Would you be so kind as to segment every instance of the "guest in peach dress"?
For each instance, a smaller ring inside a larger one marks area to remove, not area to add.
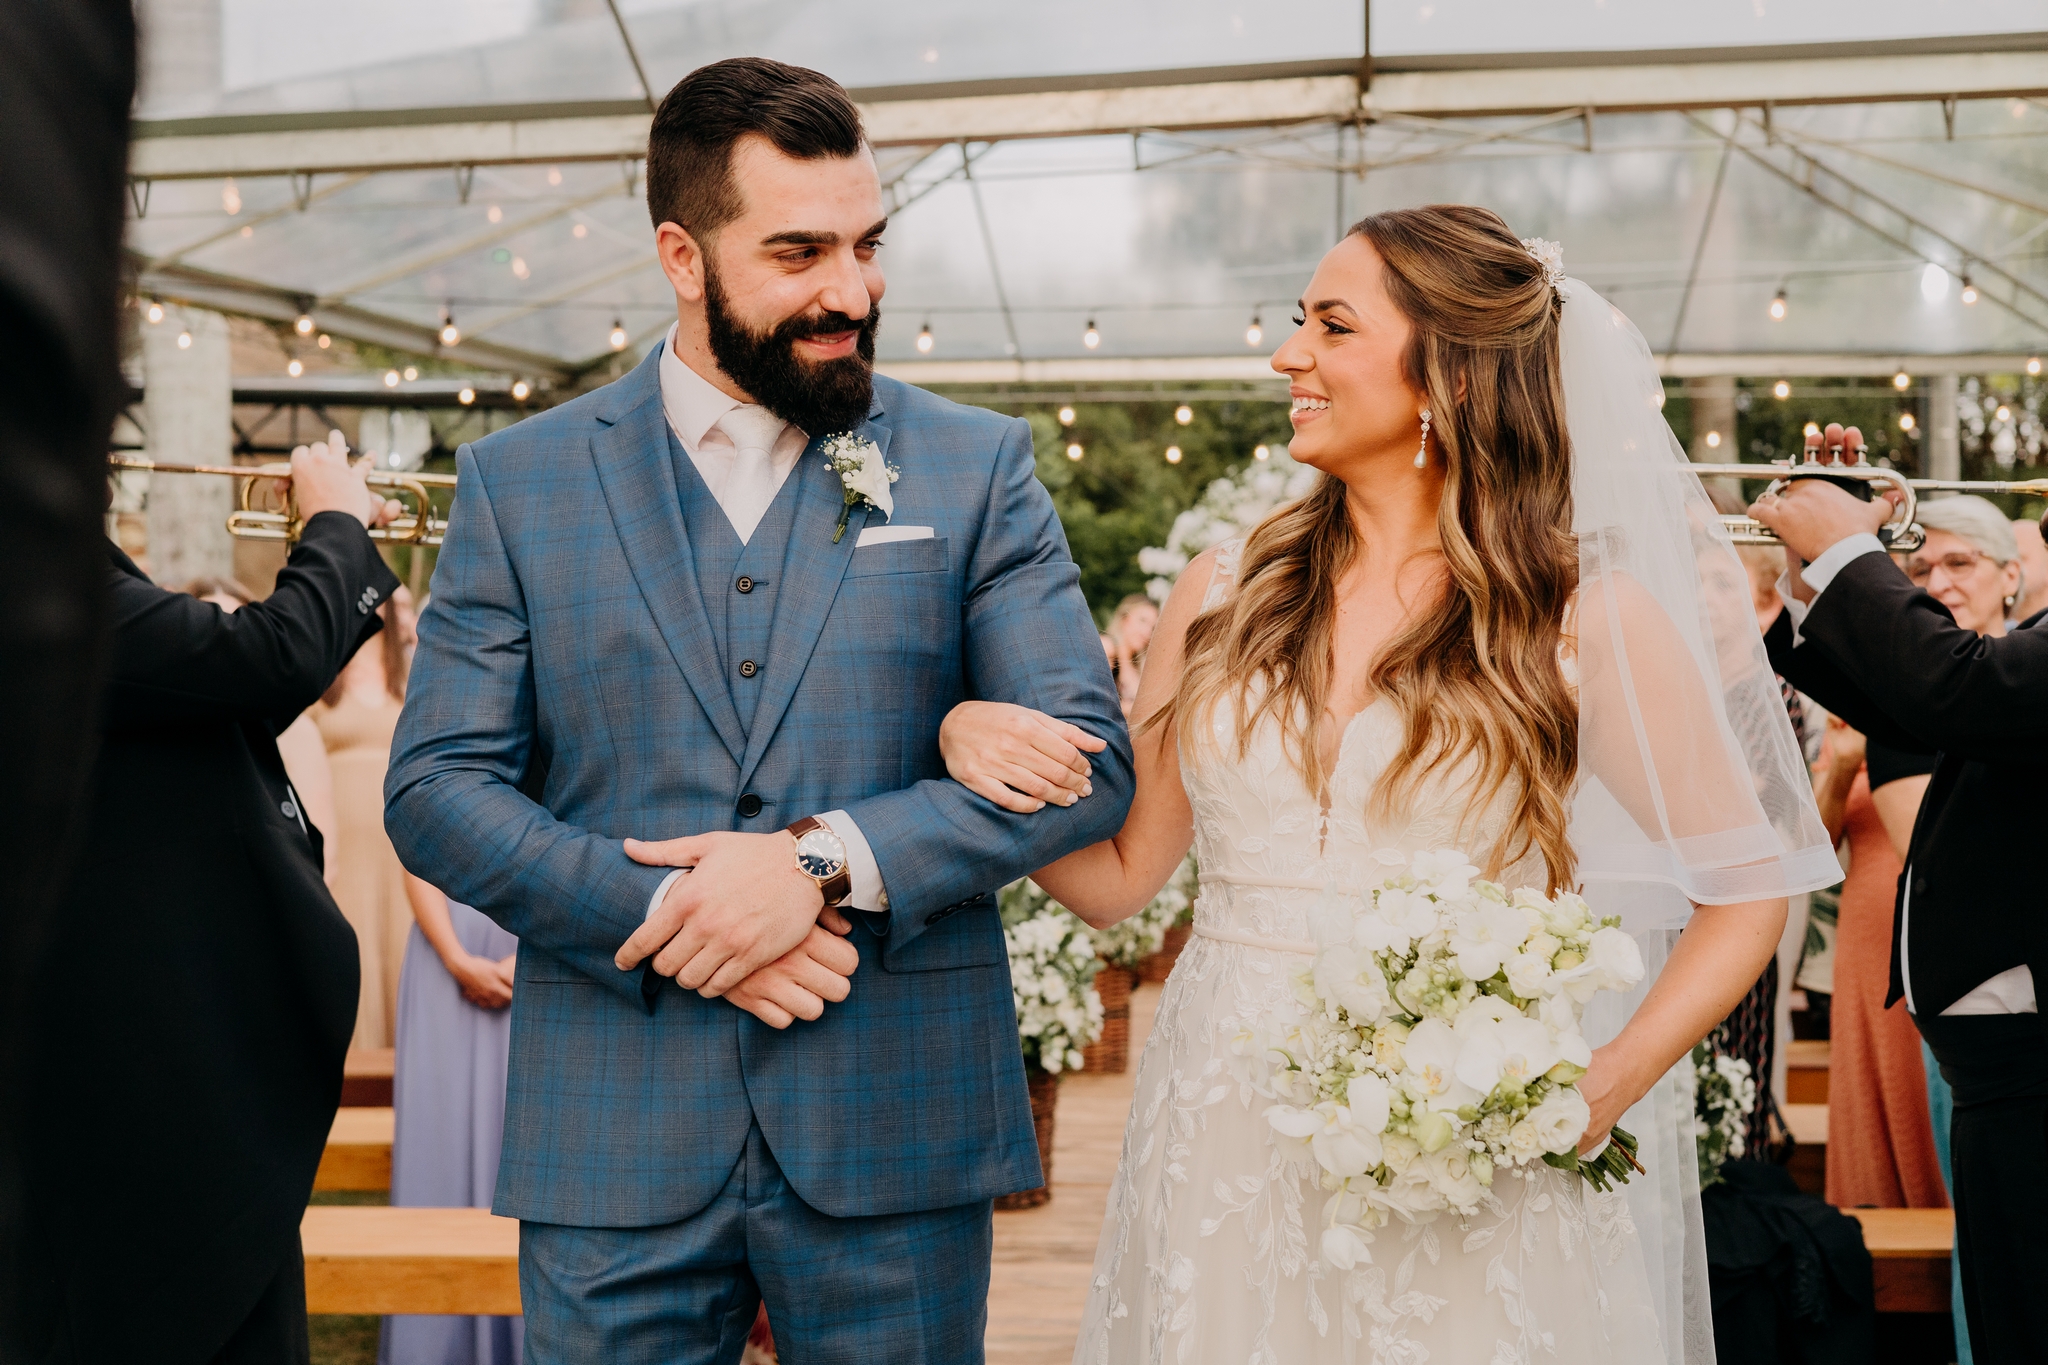
[[[399,982],[408,934],[414,921],[404,873],[384,827],[383,785],[394,730],[401,711],[414,633],[414,616],[409,595],[401,586],[380,610],[387,624],[372,646],[359,650],[330,689],[309,713],[325,744],[332,776],[335,828],[328,850],[327,877],[336,901],[356,931],[361,955],[361,993],[353,1047],[376,1049],[394,1047]]]

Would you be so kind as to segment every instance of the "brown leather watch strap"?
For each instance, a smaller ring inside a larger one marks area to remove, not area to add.
[[[812,878],[818,885],[825,905],[831,907],[840,905],[850,896],[852,888],[849,862],[831,877],[823,879]],[[786,827],[795,839],[800,841],[812,829],[824,829],[838,837],[837,833],[816,816],[806,816]],[[804,871],[800,862],[797,870]]]

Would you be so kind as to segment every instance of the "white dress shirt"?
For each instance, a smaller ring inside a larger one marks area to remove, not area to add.
[[[676,327],[672,324],[658,367],[663,407],[669,425],[744,545],[758,526],[774,493],[790,474],[808,443],[808,435],[785,421],[764,452],[769,466],[765,479],[757,470],[742,470],[740,460],[763,457],[762,451],[742,451],[727,428],[771,430],[774,423],[758,408],[750,409],[687,366],[675,353]],[[873,852],[857,824],[841,809],[817,815],[845,843],[852,886],[846,905],[862,910],[887,911],[886,891]],[[683,868],[666,876],[649,902],[648,916],[656,910]],[[729,415],[738,413],[742,420],[726,421]]]
[[[1940,1013],[1946,1016],[2037,1013],[2038,1006],[2035,984],[2029,966],[2022,964],[1987,979]],[[1862,533],[1837,542],[1801,571],[1803,582],[1819,597],[1845,565],[1867,553],[1885,553],[1884,546],[1874,534]],[[1910,923],[1911,879],[1909,866],[1900,905],[1901,977],[1908,1014],[1918,1014],[1914,1004],[1908,948]],[[1792,621],[1795,644],[1801,641],[1800,631],[1811,604],[1798,602],[1791,594],[1789,581],[1781,577],[1778,590]]]

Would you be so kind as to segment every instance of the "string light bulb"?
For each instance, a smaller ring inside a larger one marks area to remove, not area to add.
[[[2025,368],[2028,376],[2039,376],[2042,372],[2042,362],[2039,355],[2028,357]]]
[[[1177,423],[1184,426],[1191,424],[1194,414],[1191,406],[1184,403],[1175,408],[1174,416]]]
[[[1994,415],[1995,420],[2001,422],[2005,422],[2010,420],[2011,415],[2009,407],[2004,404],[2000,404],[1997,408]]]
[[[298,335],[303,337],[311,334],[315,327],[315,322],[309,313],[303,312],[294,321],[294,329]]]
[[[1781,288],[1776,294],[1769,306],[1769,316],[1776,321],[1783,321],[1787,314],[1787,301],[1785,291]]]
[[[1718,449],[1722,443],[1722,434],[1716,430],[1709,430],[1705,436],[1705,443],[1709,449]]]
[[[401,376],[396,369],[387,370],[382,379],[387,388],[394,388],[401,382]]]
[[[1263,461],[1270,459],[1270,448],[1264,444],[1257,445],[1253,452],[1254,460]]]
[[[458,403],[466,407],[473,404],[476,398],[476,391],[471,387],[465,386],[457,394]]]
[[[1892,383],[1895,390],[1903,391],[1910,387],[1911,381],[1910,377],[1905,369],[1901,368],[1892,378]]]
[[[413,366],[407,366],[403,372],[403,377],[405,381],[410,382],[417,380],[419,376],[419,372],[417,368]]]
[[[1184,454],[1178,445],[1169,445],[1165,451],[1165,459],[1170,464],[1177,464],[1181,462]]]
[[[1909,433],[1913,432],[1917,425],[1914,415],[1909,412],[1900,414],[1898,422],[1901,429]]]
[[[515,401],[524,402],[531,394],[531,385],[525,379],[517,379],[512,386],[511,394]]]
[[[1821,429],[1817,423],[1809,420],[1804,426],[1802,430],[1803,436],[1810,437],[1821,435]]]
[[[1075,409],[1071,406],[1062,406],[1057,412],[1058,420],[1062,426],[1071,426],[1076,419]]]
[[[1781,401],[1789,398],[1791,389],[1788,381],[1781,379],[1774,384],[1773,389],[1774,397]]]
[[[222,209],[229,216],[238,215],[244,204],[234,177],[227,177],[224,181],[222,191]]]
[[[615,318],[613,327],[610,332],[608,338],[611,349],[616,352],[624,350],[628,344],[630,339],[621,319]]]
[[[328,349],[332,343],[332,339],[328,334],[322,333],[317,339],[317,344],[320,349]]]
[[[150,324],[160,324],[165,316],[165,311],[160,301],[151,300],[146,308],[145,315]]]
[[[180,332],[177,338],[177,346],[181,349],[189,349],[193,343],[193,338],[188,329]]]
[[[461,340],[461,334],[452,317],[452,309],[444,307],[442,314],[442,324],[438,333],[439,344],[445,348],[454,348]]]
[[[1966,305],[1973,305],[1978,301],[1979,292],[1966,273],[1963,278],[1963,285],[1959,296],[1962,303]]]
[[[1092,318],[1087,322],[1082,339],[1084,347],[1091,350],[1096,349],[1100,345],[1101,337],[1095,322]]]
[[[921,354],[929,354],[935,344],[928,320],[921,327],[915,341],[915,348]]]
[[[1260,315],[1255,312],[1244,334],[1245,343],[1249,347],[1256,347],[1261,344],[1263,337],[1263,329]]]
[[[294,378],[300,377],[304,371],[303,362],[294,356],[288,363],[286,368],[288,375]]]
[[[1078,462],[1083,458],[1084,452],[1083,446],[1077,442],[1070,442],[1065,449],[1068,460]]]

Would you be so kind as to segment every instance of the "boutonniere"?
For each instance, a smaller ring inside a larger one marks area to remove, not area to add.
[[[843,490],[843,506],[833,538],[834,545],[840,541],[855,507],[863,504],[880,509],[886,518],[893,514],[893,499],[889,488],[900,476],[899,468],[886,462],[879,447],[871,440],[847,432],[827,438],[822,447],[828,468],[840,477]]]

